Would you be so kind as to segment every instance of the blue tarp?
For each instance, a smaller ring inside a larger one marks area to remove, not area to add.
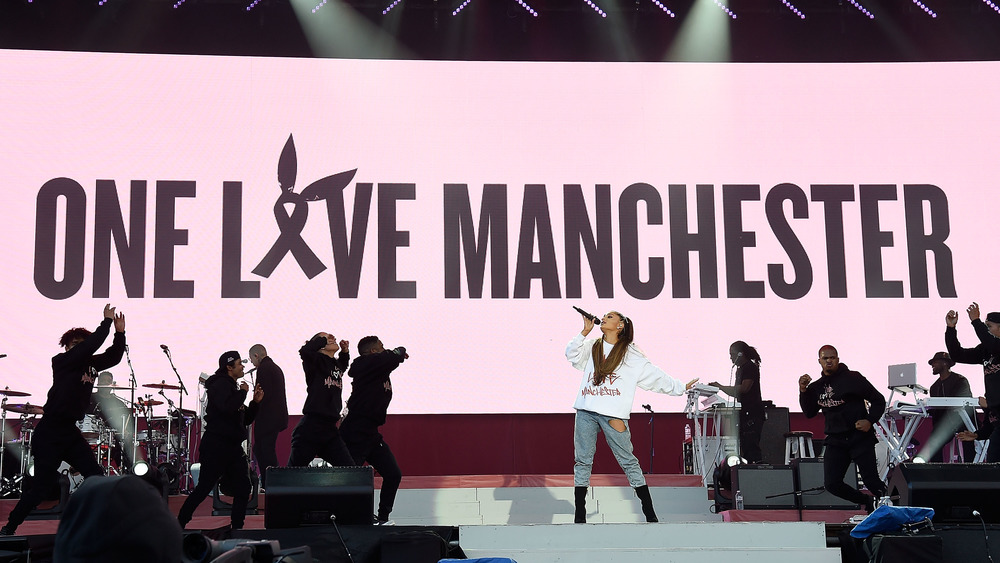
[[[866,538],[872,534],[898,531],[906,524],[921,522],[934,516],[933,508],[883,505],[879,507],[852,529],[850,536],[857,538]]]

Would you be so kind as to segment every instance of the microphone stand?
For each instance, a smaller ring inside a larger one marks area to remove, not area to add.
[[[654,432],[655,428],[654,423],[655,418],[654,416],[654,412],[648,404],[641,405],[650,415],[649,421],[650,431],[650,462],[647,474],[653,474],[654,450]]]
[[[173,363],[171,354],[168,347],[164,347],[163,350],[177,379],[181,391],[178,406],[182,419],[183,417],[183,398],[188,392],[178,371]],[[179,489],[181,480],[186,480],[190,478],[189,463],[188,456],[184,455],[179,467],[180,475],[178,483]],[[168,460],[169,462],[170,443],[169,433],[167,439],[167,444]],[[170,414],[168,411],[168,432],[170,428]],[[182,429],[178,428],[178,437],[181,430]],[[191,490],[189,489],[182,489],[183,490]]]
[[[253,433],[252,428],[248,428],[247,447],[246,452],[248,459],[253,471],[259,475],[259,468],[257,467],[256,460],[253,454]],[[255,387],[255,383],[252,374],[258,368],[254,367],[246,371],[245,376],[250,378],[250,385],[249,394],[252,400]]]
[[[136,391],[138,386],[133,367],[131,363],[128,345],[126,343],[125,348],[126,361],[130,371],[130,407],[129,411],[132,422],[131,443],[131,458],[129,461],[130,467],[127,468],[130,474],[136,462],[137,452],[137,431],[138,415],[135,408],[136,400]],[[128,429],[123,428],[123,433]]]
[[[765,496],[765,499],[779,498],[785,496],[794,495],[794,500],[798,513],[799,522],[803,521],[804,500],[802,499],[803,493],[807,493],[821,491],[825,491],[825,486],[819,486],[803,490],[798,490],[798,484],[796,484],[793,491],[773,495]]]

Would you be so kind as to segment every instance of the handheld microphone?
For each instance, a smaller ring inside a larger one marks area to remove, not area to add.
[[[166,353],[170,352],[169,351],[168,345],[162,344],[161,343],[160,348]]]
[[[594,324],[599,325],[603,322],[601,318],[586,312],[578,307],[573,306],[574,311],[575,310],[586,318],[590,319]]]
[[[651,413],[653,412],[650,405],[648,404],[642,404],[641,407]]]

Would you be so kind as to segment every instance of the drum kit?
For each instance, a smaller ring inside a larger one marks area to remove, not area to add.
[[[137,388],[132,386],[95,385],[94,408],[75,424],[90,445],[98,462],[108,475],[131,473],[142,465],[162,472],[173,492],[190,492],[194,485],[190,470],[190,446],[193,437],[197,438],[198,416],[196,412],[181,408],[183,397],[179,397],[177,405],[166,393],[181,392],[183,387],[163,382],[140,386],[156,391],[164,400],[153,398],[153,392],[135,398]],[[39,418],[44,412],[42,407],[29,403],[7,403],[10,398],[29,397],[30,393],[4,388],[0,390],[0,499],[19,495],[25,476],[33,475],[32,437]],[[18,416],[17,435],[8,440],[8,412]],[[70,493],[82,482],[82,478],[74,479],[75,469],[67,466],[59,468],[70,478]],[[129,391],[134,401],[115,395],[112,391]],[[157,412],[156,408],[167,404],[167,412]],[[117,404],[118,408],[107,407]]]

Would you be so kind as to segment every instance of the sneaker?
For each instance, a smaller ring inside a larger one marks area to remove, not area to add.
[[[394,526],[395,522],[391,520],[379,520],[374,524],[377,526]]]

